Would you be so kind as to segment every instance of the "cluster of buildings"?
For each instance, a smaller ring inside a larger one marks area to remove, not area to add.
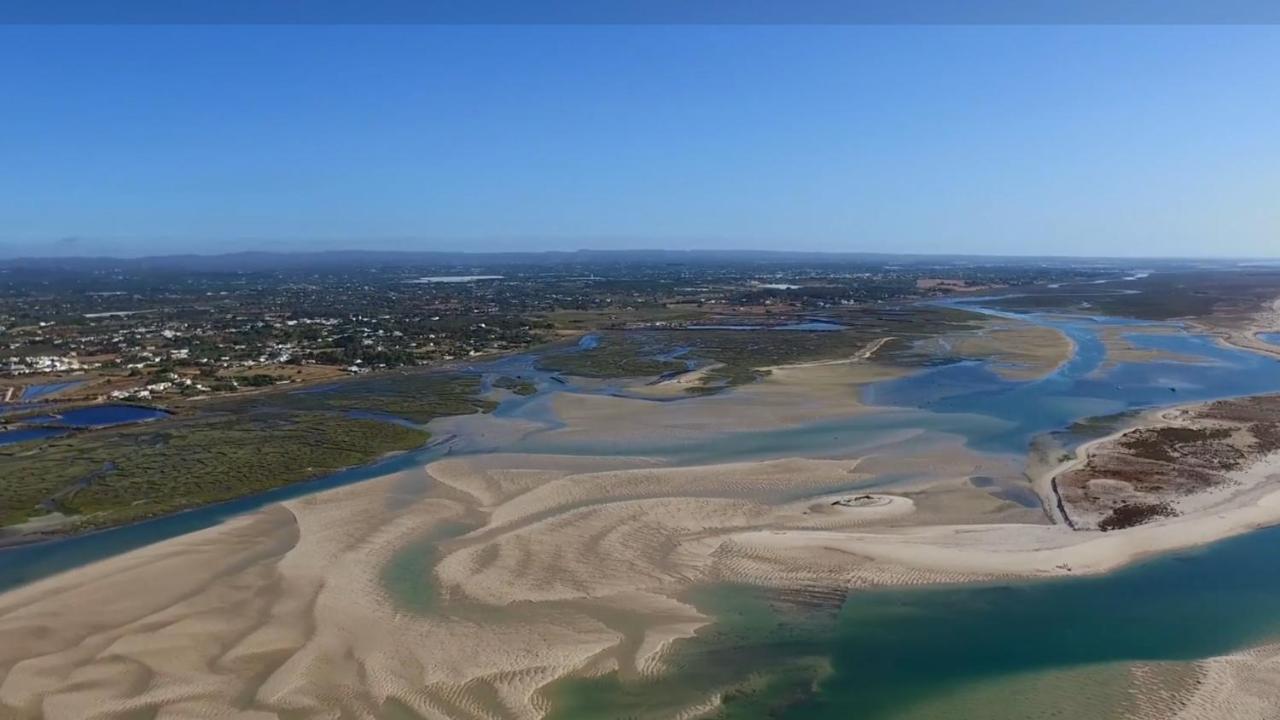
[[[6,372],[11,375],[20,375],[81,370],[97,367],[96,363],[83,363],[72,353],[64,356],[50,355],[19,357],[13,356],[8,358],[6,362]]]
[[[171,380],[165,380],[148,384],[137,388],[114,390],[107,394],[108,398],[114,400],[149,400],[158,395],[173,391],[189,390],[202,393],[211,392],[211,387],[184,377],[175,377]]]

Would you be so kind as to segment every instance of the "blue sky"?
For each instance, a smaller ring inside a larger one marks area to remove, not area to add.
[[[852,251],[1106,255],[1279,256],[1280,235],[1280,29],[1269,27],[751,27],[296,27],[9,27],[0,32],[0,255],[125,254],[350,248],[476,250],[607,248],[764,248]]]

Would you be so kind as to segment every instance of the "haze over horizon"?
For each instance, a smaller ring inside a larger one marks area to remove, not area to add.
[[[895,252],[888,250],[818,250],[728,247],[648,247],[643,245],[605,248],[593,247],[543,247],[500,249],[449,249],[442,247],[411,247],[342,245],[307,247],[289,242],[271,243],[269,247],[222,249],[202,245],[190,250],[183,249],[134,252],[93,251],[94,243],[83,244],[77,237],[74,243],[65,243],[49,252],[12,252],[0,244],[0,264],[29,261],[86,260],[121,260],[128,261],[171,258],[224,258],[230,260],[240,257],[260,256],[304,259],[331,256],[359,258],[362,254],[377,258],[402,255],[413,260],[421,256],[475,258],[476,265],[484,265],[489,258],[522,258],[535,259],[539,256],[593,255],[606,256],[613,253],[638,256],[687,255],[702,259],[726,256],[794,258],[913,258],[1019,260],[1096,261],[1117,263],[1149,261],[1155,263],[1234,263],[1264,266],[1280,265],[1280,258],[1265,255],[1241,256],[1207,254],[1198,256],[1172,255],[1099,254],[1095,255],[1052,253],[1029,254],[969,252]]]
[[[1280,96],[1269,90],[1280,71],[1280,31],[1273,27],[323,27],[0,27],[0,57],[11,70],[0,81],[7,102],[0,182],[0,257],[164,254],[320,250],[518,251],[635,248],[1112,257],[1280,257]]]

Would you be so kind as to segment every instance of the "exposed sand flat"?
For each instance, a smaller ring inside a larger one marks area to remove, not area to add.
[[[1196,680],[1187,696],[1180,698],[1179,707],[1175,713],[1163,716],[1169,720],[1272,720],[1280,716],[1280,645],[1273,644],[1195,663],[1197,674]]]
[[[1217,336],[1220,342],[1234,347],[1280,358],[1280,348],[1257,337],[1263,333],[1280,332],[1280,298],[1277,298],[1266,308],[1242,322],[1223,323],[1214,318],[1192,321],[1192,325],[1205,332]]]
[[[875,532],[783,531],[755,531],[733,537],[736,542],[775,547],[819,547],[912,567],[961,573],[1031,576],[1099,573],[1111,570],[1145,556],[1198,545],[1252,530],[1280,523],[1280,491],[1273,486],[1240,496],[1233,507],[1224,507],[1118,531],[1073,531],[1061,525],[1027,525],[1011,524],[911,527]],[[1272,478],[1280,477],[1280,461],[1270,466]]]
[[[983,330],[945,336],[941,341],[949,344],[951,352],[962,357],[993,360],[991,369],[1006,380],[1034,380],[1050,374],[1073,356],[1075,349],[1073,341],[1058,329],[1019,321],[1001,319],[985,321]]]
[[[564,441],[589,441],[641,437],[653,440],[698,435],[707,436],[725,432],[790,427],[825,419],[851,416],[866,410],[857,396],[861,384],[900,377],[906,372],[901,369],[869,362],[841,362],[812,365],[784,366],[773,368],[769,376],[749,385],[710,396],[686,398],[668,402],[577,393],[560,393],[554,399],[553,408],[565,427],[553,432]]]
[[[660,671],[662,650],[707,620],[670,596],[698,580],[730,580],[776,587],[904,585],[1055,571],[1055,562],[1086,563],[1085,555],[1119,559],[1134,547],[1073,550],[1073,535],[1058,528],[1013,525],[858,531],[858,527],[902,520],[916,512],[915,503],[904,497],[872,495],[863,507],[834,507],[831,493],[786,500],[797,489],[768,481],[803,470],[813,490],[845,480],[857,467],[846,461],[780,461],[742,477],[752,466],[699,468],[683,479],[678,468],[619,470],[607,484],[595,473],[569,474],[525,493],[510,485],[498,507],[509,507],[507,529],[479,530],[445,544],[437,570],[443,600],[438,613],[422,616],[400,609],[379,583],[379,569],[406,541],[435,524],[465,512],[456,502],[426,497],[410,504],[388,523],[383,510],[397,478],[379,480],[288,504],[210,530],[122,556],[0,596],[0,636],[5,675],[0,701],[22,717],[83,717],[92,710],[125,713],[163,706],[161,717],[212,715],[232,710],[324,716],[330,707],[347,708],[353,716],[372,716],[390,697],[425,717],[535,717],[543,710],[537,689],[566,673],[627,668],[640,673]],[[619,498],[580,508],[582,499],[627,482],[634,473],[647,473]],[[664,479],[696,495],[716,489],[728,497],[640,497],[660,489]],[[1190,539],[1174,528],[1166,540],[1184,544]],[[1113,544],[1125,537],[1117,533],[1098,539]],[[795,530],[739,530],[764,525]]]
[[[723,363],[712,363],[707,365],[660,382],[635,385],[627,388],[627,393],[631,396],[660,399],[671,399],[689,396],[691,390],[700,387],[709,375],[719,368],[723,367]]]
[[[545,485],[568,474],[657,466],[659,462],[651,459],[616,457],[495,453],[443,459],[430,464],[427,471],[432,478],[466,493],[477,500],[482,507],[490,507]]]
[[[222,526],[131,553],[0,596],[0,668],[6,672],[0,695],[4,716],[64,718],[105,717],[191,717],[276,715],[372,717],[391,698],[424,717],[455,718],[472,714],[535,717],[535,689],[618,643],[619,633],[585,614],[538,607],[522,613],[444,615],[428,620],[399,610],[384,591],[378,575],[388,556],[425,528],[458,515],[462,508],[452,501],[425,498],[388,520],[384,511],[387,492],[395,492],[395,476],[274,507]],[[688,627],[698,616],[686,612],[677,625]],[[659,618],[652,623],[656,634],[673,620]],[[639,608],[656,614],[651,599]]]
[[[1138,327],[1120,326],[1103,327],[1098,334],[1106,350],[1106,359],[1095,372],[1100,375],[1123,363],[1173,362],[1184,363],[1203,363],[1208,361],[1203,357],[1141,347],[1134,343],[1130,336],[1153,335],[1170,335],[1179,333],[1179,328],[1172,326],[1151,325]]]
[[[874,454],[840,459],[793,458],[687,466],[641,457],[492,454],[453,456],[413,469],[294,500],[0,595],[0,718],[379,717],[394,707],[431,720],[537,718],[547,710],[546,685],[567,675],[615,671],[631,676],[662,672],[670,645],[710,621],[680,598],[698,583],[736,582],[786,590],[826,590],[1106,571],[1147,554],[1193,545],[1280,521],[1280,493],[1265,474],[1251,493],[1182,517],[1112,533],[1074,532],[970,482],[975,474],[1012,482],[1011,461],[971,453],[951,435],[912,439],[909,453],[878,446]],[[618,398],[568,398],[566,405],[591,410],[566,418],[570,430],[612,421],[643,438],[659,433],[664,420],[750,428],[857,410],[848,379],[878,371],[871,362],[777,370],[767,382],[722,396],[670,403]],[[904,476],[883,486],[868,486],[896,471]],[[749,407],[776,397],[776,407],[753,411]]]
[[[427,467],[445,493],[420,493],[421,471],[409,471],[295,500],[208,530],[151,546],[0,595],[0,708],[15,717],[171,717],[224,715],[329,717],[338,709],[354,717],[372,717],[390,701],[428,718],[489,717],[534,718],[546,709],[538,688],[572,672],[658,672],[671,641],[688,635],[708,620],[674,597],[698,581],[731,580],[773,586],[847,586],[956,580],[957,573],[875,564],[840,553],[758,548],[735,542],[730,534],[761,527],[848,528],[903,519],[917,512],[914,501],[904,497],[841,491],[865,478],[852,460],[790,460],[675,469],[641,459],[500,455],[445,459]],[[432,529],[467,518],[481,520],[478,530],[440,543],[437,567],[422,566],[437,597],[429,609],[414,609],[387,587],[381,573],[396,555]],[[975,500],[997,508],[1003,503],[973,489]]]
[[[198,704],[198,697],[231,697],[238,690],[234,682],[219,676],[212,666],[226,651],[221,641],[202,648],[196,642],[207,639],[234,638],[261,621],[270,599],[258,601],[226,581],[233,577],[246,578],[262,589],[271,587],[270,569],[297,541],[299,531],[287,509],[276,507],[208,530],[135,552],[0,595],[0,670],[5,674],[0,689],[0,709],[14,717],[88,717],[97,712],[108,717],[153,703]],[[291,626],[282,623],[274,632],[288,636]],[[167,667],[176,671],[166,683]]]

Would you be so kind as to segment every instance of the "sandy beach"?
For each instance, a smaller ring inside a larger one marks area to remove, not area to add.
[[[1204,331],[1218,337],[1220,342],[1226,345],[1274,357],[1280,358],[1280,347],[1260,339],[1259,334],[1280,332],[1280,299],[1276,299],[1268,306],[1241,321],[1229,322],[1211,322],[1204,320],[1197,321],[1192,324]]]
[[[1103,572],[1148,555],[1194,545],[1280,522],[1279,463],[1269,461],[1249,491],[1199,512],[1122,531],[1081,533],[1048,521],[1042,509],[1018,504],[974,484],[970,478],[993,476],[1045,492],[1045,480],[1074,466],[1094,445],[1029,484],[1011,458],[1005,465],[967,449],[958,438],[892,438],[848,456],[679,465],[655,456],[492,453],[449,457],[403,472],[301,498],[0,594],[0,715],[17,718],[339,717],[539,718],[548,710],[547,685],[568,675],[659,673],[672,643],[712,621],[681,598],[696,585],[729,582],[781,589],[850,589]],[[631,439],[796,425],[825,417],[882,412],[857,402],[856,385],[901,372],[863,361],[775,368],[764,382],[727,394],[669,402],[564,392],[554,399],[564,435],[584,440],[620,434]],[[911,470],[909,478],[883,488],[866,486],[892,470]],[[896,454],[902,442],[918,442],[909,457]],[[485,418],[467,420],[478,431]]]

